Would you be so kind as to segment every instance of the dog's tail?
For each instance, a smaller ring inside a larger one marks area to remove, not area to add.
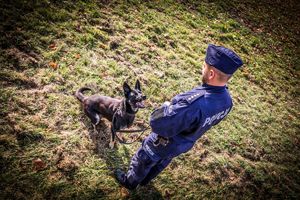
[[[91,90],[91,89],[87,87],[83,87],[79,89],[75,92],[75,95],[80,102],[84,102],[83,101],[85,97],[83,94],[83,91],[90,90]]]

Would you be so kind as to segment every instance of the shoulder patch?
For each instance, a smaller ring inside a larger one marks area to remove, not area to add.
[[[200,91],[192,95],[187,97],[186,100],[189,104],[193,103],[195,101],[200,98],[204,96],[206,92],[205,90],[200,90]]]

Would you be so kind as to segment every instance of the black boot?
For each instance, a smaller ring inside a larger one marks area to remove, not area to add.
[[[134,190],[136,188],[131,186],[127,183],[126,174],[120,169],[116,169],[114,172],[116,180],[120,183],[119,184],[126,188],[130,190]]]

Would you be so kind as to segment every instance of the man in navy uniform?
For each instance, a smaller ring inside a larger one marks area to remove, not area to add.
[[[227,82],[233,74],[243,63],[239,56],[231,50],[227,48],[210,44],[207,49],[205,59],[202,70],[202,80],[203,84],[187,92],[176,95],[170,102],[166,102],[152,113],[150,119],[150,125],[152,129],[152,133],[144,139],[142,145],[132,158],[128,172],[125,173],[119,169],[115,170],[116,179],[120,184],[128,189],[134,189],[139,185],[143,186],[150,182],[154,178],[165,168],[166,168],[173,158],[191,149],[197,140],[208,130],[213,126],[219,123],[230,111],[233,105],[231,97],[226,86]]]

